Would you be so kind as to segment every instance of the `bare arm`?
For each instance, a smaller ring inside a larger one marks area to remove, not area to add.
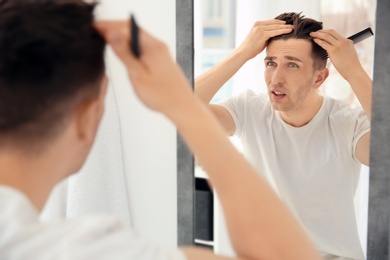
[[[338,71],[348,82],[352,88],[364,110],[369,120],[371,121],[372,84],[372,81],[360,63],[356,50],[352,41],[339,35],[338,33],[333,30],[322,30],[310,34],[314,37],[314,41],[327,51],[333,64]],[[361,137],[357,144],[355,154],[357,159],[362,163],[369,166],[370,134],[368,133]]]
[[[290,33],[292,29],[292,25],[286,25],[285,21],[277,20],[270,20],[266,21],[259,21],[255,23],[242,44],[230,55],[221,62],[197,78],[195,80],[195,94],[203,103],[208,104],[212,98],[225,83],[249,60],[253,58],[263,51],[269,38],[286,33]],[[228,111],[223,107],[216,105],[210,105],[209,108],[226,131],[228,135],[232,135],[235,130],[234,122]]]
[[[129,22],[101,22],[96,25],[99,31],[104,35],[127,68],[134,90],[145,105],[164,114],[175,124],[187,143],[209,175],[211,183],[218,193],[226,217],[228,229],[234,248],[239,258],[246,259],[319,259],[316,252],[306,235],[291,214],[277,196],[260,176],[249,165],[236,150],[225,136],[221,127],[203,103],[193,95],[183,74],[171,57],[166,46],[141,29],[140,37],[143,54],[138,61],[129,51],[128,45],[129,39]],[[208,253],[197,249],[185,250],[189,259],[204,259]]]
[[[206,104],[208,104],[214,95],[247,61],[253,58],[263,51],[267,42],[270,38],[281,34],[290,33],[292,29],[292,25],[286,25],[284,21],[272,19],[274,20],[260,21],[255,22],[255,23],[243,42],[231,55],[202,75],[195,79],[195,94]]]
[[[205,104],[209,104],[210,101],[213,97],[224,84],[247,62],[248,58],[245,57],[241,51],[242,50],[237,49],[230,55],[221,62],[200,76],[195,79],[195,93]]]

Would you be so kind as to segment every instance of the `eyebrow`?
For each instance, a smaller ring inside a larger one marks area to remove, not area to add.
[[[283,56],[288,60],[297,61],[303,63],[303,61],[296,57],[287,55],[288,56]],[[278,59],[274,56],[268,56],[267,57],[266,56],[264,60],[266,60],[264,61],[268,60],[272,61]]]

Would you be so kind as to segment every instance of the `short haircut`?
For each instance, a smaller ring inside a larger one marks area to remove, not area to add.
[[[323,23],[310,18],[307,18],[299,13],[290,12],[286,13],[283,13],[274,18],[276,19],[286,21],[286,24],[290,24],[294,26],[293,30],[291,33],[279,35],[275,37],[273,37],[268,41],[270,42],[274,40],[279,40],[284,39],[282,40],[293,39],[300,39],[309,40],[312,45],[312,51],[313,63],[314,69],[320,69],[326,67],[326,61],[328,60],[322,58],[323,54],[325,50],[313,41],[313,39],[310,35],[310,33],[320,30],[323,28],[322,24]]]
[[[6,140],[27,145],[32,142],[41,143],[60,132],[66,120],[73,111],[77,98],[97,98],[104,73],[104,54],[105,42],[93,26],[94,18],[93,14],[95,3],[86,4],[80,0],[0,0],[0,144]]]

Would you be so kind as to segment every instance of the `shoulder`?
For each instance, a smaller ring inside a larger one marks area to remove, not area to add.
[[[363,108],[360,106],[352,106],[342,101],[338,100],[328,97],[323,97],[326,99],[328,114],[331,119],[346,120],[357,120],[359,116],[360,116],[365,113],[364,112]]]
[[[256,93],[252,90],[247,90],[234,97],[232,97],[232,100],[246,106],[257,108],[265,107],[270,106],[269,98],[267,94],[261,93]]]
[[[327,124],[336,132],[339,137],[347,137],[349,141],[351,137],[352,138],[358,140],[362,135],[370,130],[370,123],[362,107],[358,106],[354,107],[341,101],[329,98],[327,106],[328,111],[327,118]]]
[[[253,100],[254,101],[260,102],[265,101],[269,101],[268,95],[264,93],[255,93],[253,90],[249,89],[240,94],[243,96],[245,96],[245,98],[251,101]]]
[[[245,90],[237,95],[223,99],[217,103],[216,104],[224,107],[230,111],[242,111],[242,112],[254,109],[258,111],[265,107],[270,106],[269,97],[265,94],[260,94],[256,93],[252,90]]]
[[[38,217],[38,213],[30,202],[27,197],[20,192],[11,188],[0,186],[0,205],[2,209],[2,213],[0,216],[0,225],[2,232],[0,232],[0,259],[9,259],[13,256],[18,255],[20,259],[57,259],[65,256],[70,259],[81,259],[85,260],[94,259],[138,259],[142,260],[163,259],[180,259],[180,252],[176,247],[168,248],[162,248],[158,245],[141,237],[131,228],[126,228],[122,222],[116,217],[97,215],[91,215],[83,217],[66,220],[63,219],[41,222]]]

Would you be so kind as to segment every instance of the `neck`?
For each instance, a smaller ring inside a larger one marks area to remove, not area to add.
[[[310,99],[300,107],[290,111],[281,111],[280,113],[283,120],[288,124],[295,127],[301,127],[309,123],[319,111],[322,105],[323,100],[323,96],[322,96],[318,94],[317,93],[315,97]]]
[[[57,176],[61,176],[61,171],[55,163],[49,163],[52,158],[36,155],[28,155],[16,152],[14,153],[8,151],[4,151],[0,153],[0,185],[10,186],[24,193],[31,201],[38,211],[41,211],[47,199],[55,185],[62,179]]]

